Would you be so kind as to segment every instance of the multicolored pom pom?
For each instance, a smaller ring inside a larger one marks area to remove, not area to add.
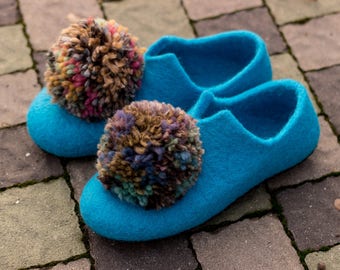
[[[97,121],[111,117],[115,111],[132,102],[134,98],[136,90],[140,87],[143,67],[143,54],[146,49],[138,47],[136,43],[137,38],[128,33],[128,29],[120,25],[113,20],[107,21],[103,19],[98,19],[88,18],[72,25],[63,30],[56,43],[53,45],[48,54],[48,68],[45,74],[45,78],[49,92],[53,97],[53,102],[57,103],[76,116],[89,121]]]
[[[203,151],[198,127],[195,120],[179,108],[175,108],[171,105],[154,101],[138,101],[125,106],[122,110],[118,110],[113,117],[109,119],[102,137],[98,146],[98,157],[97,161],[98,177],[105,187],[121,199],[148,209],[158,209],[172,205],[179,199],[195,184],[201,169]]]

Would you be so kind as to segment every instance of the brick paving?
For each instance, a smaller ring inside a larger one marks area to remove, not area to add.
[[[340,20],[340,2],[336,0],[311,1],[299,0],[202,1],[198,0],[125,0],[119,1],[73,0],[0,0],[0,147],[0,269],[90,270],[125,269],[204,269],[304,269],[314,270],[318,269],[340,270],[340,212],[335,206],[335,200],[340,198],[340,107],[340,34],[338,25]],[[45,66],[45,52],[56,38],[61,29],[78,18],[88,16],[103,16],[114,19],[127,26],[135,35],[139,36],[141,44],[148,46],[162,35],[171,34],[187,37],[202,36],[234,29],[248,29],[256,32],[266,40],[271,57],[275,79],[289,77],[298,80],[308,88],[319,116],[321,135],[319,145],[312,155],[299,165],[270,179],[241,198],[220,214],[198,228],[170,238],[145,243],[126,243],[105,239],[95,234],[84,225],[79,215],[79,195],[88,178],[95,172],[94,157],[78,159],[59,159],[40,150],[29,138],[25,125],[25,114],[32,99],[42,86]]]

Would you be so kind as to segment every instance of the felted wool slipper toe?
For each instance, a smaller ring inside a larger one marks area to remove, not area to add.
[[[141,89],[137,93],[136,100],[157,100],[163,102],[169,103],[176,107],[180,107],[186,111],[193,106],[202,92],[209,91],[220,97],[229,97],[240,93],[272,79],[272,72],[268,53],[264,42],[257,34],[247,31],[230,31],[206,37],[202,37],[193,39],[185,39],[174,36],[167,36],[163,37],[153,44],[147,51],[144,56],[145,62],[145,69],[142,81]]]
[[[108,21],[101,19],[88,18],[72,25],[62,31],[61,35],[48,53],[48,66],[45,76],[47,87],[41,91],[33,101],[27,115],[27,126],[29,134],[35,143],[46,151],[58,156],[67,157],[77,157],[89,155],[95,155],[97,144],[103,131],[105,120],[113,115],[116,110],[131,102],[135,96],[135,91],[140,88],[143,65],[143,57],[144,49],[137,46],[135,37],[130,34],[125,27],[121,26],[113,20]]]
[[[28,112],[27,119],[27,129],[33,141],[41,148],[48,152],[58,156],[67,157],[77,157],[93,155],[97,150],[97,145],[103,132],[106,121],[89,122],[84,120],[69,113],[59,105],[51,102],[52,96],[47,93],[47,89],[43,88],[33,101]]]
[[[85,223],[98,234],[111,239],[130,241],[141,241],[161,238],[177,234],[201,224],[220,212],[236,199],[264,180],[295,165],[310,155],[317,145],[320,130],[317,117],[304,87],[295,81],[283,80],[269,82],[230,98],[219,98],[210,92],[204,92],[194,107],[187,114],[182,110],[163,103],[142,101],[132,103],[116,113],[106,126],[99,147],[97,165],[98,173],[91,178],[83,190],[80,201],[80,210]]]

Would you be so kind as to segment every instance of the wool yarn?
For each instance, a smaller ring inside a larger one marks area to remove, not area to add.
[[[144,64],[143,59],[144,48],[138,47],[137,38],[130,34],[127,28],[112,20],[107,21],[99,18],[87,18],[71,25],[62,31],[57,41],[48,52],[48,67],[45,75],[48,91],[53,97],[52,101],[57,103],[75,116],[91,121],[97,121],[111,117],[115,111],[132,102],[135,96],[136,90],[140,87],[143,68]]]
[[[175,108],[171,105],[154,101],[138,101],[125,106],[122,110],[118,110],[113,117],[109,119],[102,137],[98,146],[98,157],[97,161],[98,177],[105,187],[121,199],[141,206],[147,209],[158,209],[172,205],[186,193],[188,189],[195,184],[201,169],[203,151],[198,128],[194,119],[179,108]]]

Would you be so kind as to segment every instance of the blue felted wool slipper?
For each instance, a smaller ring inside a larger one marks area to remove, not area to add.
[[[67,157],[76,157],[93,155],[97,150],[97,145],[104,129],[106,121],[90,122],[86,121],[69,113],[59,105],[51,102],[52,96],[47,93],[47,89],[43,88],[35,98],[30,106],[27,117],[27,128],[31,137],[39,147],[50,153],[58,156]]]
[[[164,104],[144,101],[132,103],[116,113],[107,125],[99,147],[97,165],[98,173],[91,178],[83,190],[80,201],[80,210],[85,223],[98,234],[111,239],[130,241],[143,241],[166,237],[177,234],[201,224],[220,212],[236,199],[264,180],[297,164],[310,155],[317,145],[320,130],[317,117],[304,87],[293,80],[282,80],[269,82],[230,98],[218,98],[210,92],[204,92],[196,104],[189,112],[190,116]],[[193,117],[197,120],[197,128],[194,122]]]
[[[135,38],[128,33],[126,29],[115,22],[89,18],[71,26],[63,31],[57,42],[50,50],[48,60],[49,67],[45,75],[48,90],[43,89],[32,102],[27,115],[27,129],[32,139],[39,147],[52,154],[64,157],[80,157],[94,154],[106,120],[118,109],[131,102],[137,93],[137,100],[143,99],[164,101],[188,110],[202,92],[209,91],[218,96],[231,96],[271,79],[272,73],[268,54],[263,40],[255,34],[245,31],[239,31],[224,33],[209,37],[187,40],[175,37],[164,37],[154,44],[146,54],[145,61],[147,66],[143,70],[144,64],[142,54],[143,49],[136,46]],[[142,69],[145,74],[142,79]]]
[[[220,97],[229,97],[240,93],[272,79],[272,72],[269,58],[265,43],[259,36],[254,33],[247,31],[230,31],[206,37],[202,37],[193,39],[185,39],[174,36],[167,36],[163,37],[153,44],[147,51],[144,56],[145,62],[145,69],[142,81],[141,89],[137,93],[136,100],[156,100],[172,104],[174,106],[187,110],[193,106],[202,92],[209,91]]]
[[[77,157],[95,154],[100,135],[102,134],[106,119],[112,116],[116,110],[133,101],[136,90],[140,88],[142,74],[144,49],[137,46],[135,37],[130,34],[126,28],[118,24],[113,20],[108,21],[101,19],[88,18],[72,25],[62,31],[61,35],[48,53],[48,66],[45,76],[47,87],[42,90],[32,102],[27,115],[27,129],[34,142],[43,149],[55,155],[65,157]]]

